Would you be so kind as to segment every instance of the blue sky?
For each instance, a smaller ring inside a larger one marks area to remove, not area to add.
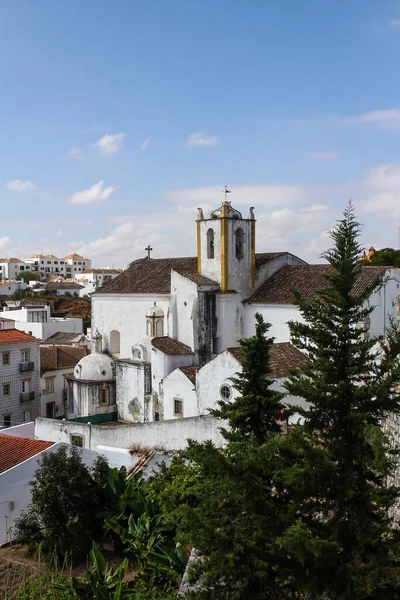
[[[154,247],[154,256],[194,255],[196,206],[209,210],[220,204],[225,183],[232,189],[230,200],[245,213],[254,205],[258,224],[257,250],[289,250],[312,262],[328,244],[326,235],[350,197],[364,226],[363,242],[368,246],[397,246],[397,226],[400,215],[400,80],[397,73],[400,56],[400,2],[363,0],[161,0],[1,0],[0,5],[0,186],[1,190],[0,245],[1,255],[24,257],[36,252],[63,254],[75,250],[92,258],[97,266],[122,266],[143,254],[148,242]]]

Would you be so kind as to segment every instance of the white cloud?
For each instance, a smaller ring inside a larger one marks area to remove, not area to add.
[[[0,248],[2,248],[6,246],[10,243],[10,238],[8,237],[4,237],[0,238]]]
[[[147,149],[153,138],[151,137],[149,137],[145,139],[140,146],[140,150],[142,150],[143,151]]]
[[[30,181],[25,181],[17,179],[12,181],[8,182],[6,186],[7,188],[8,189],[13,191],[22,192],[35,189],[35,185]]]
[[[389,21],[389,26],[392,28],[396,28],[400,27],[400,19],[393,19]]]
[[[385,109],[366,112],[356,116],[344,119],[347,124],[365,124],[374,126],[379,128],[396,130],[400,129],[400,109],[396,108],[391,109]]]
[[[318,160],[325,160],[334,159],[340,157],[340,154],[336,152],[316,152],[308,154],[309,157]]]
[[[121,149],[123,139],[126,138],[127,134],[123,132],[116,134],[106,134],[99,139],[94,145],[99,152],[101,156],[105,156],[116,153]]]
[[[69,202],[77,204],[90,204],[107,200],[113,192],[115,188],[112,186],[104,187],[104,181],[102,180],[96,184],[89,188],[85,190],[76,192],[69,198]]]
[[[197,133],[190,134],[186,142],[186,147],[195,147],[199,146],[208,147],[213,147],[219,144],[219,139],[214,135],[208,135],[203,132],[197,132]]]
[[[55,235],[58,236],[62,235],[63,232],[61,231],[63,230],[59,230],[55,232]]]

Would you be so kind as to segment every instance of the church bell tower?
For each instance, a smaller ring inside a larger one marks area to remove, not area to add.
[[[255,281],[255,220],[253,207],[250,208],[249,217],[245,220],[239,211],[233,208],[230,201],[226,200],[227,189],[225,191],[225,199],[221,207],[211,213],[210,218],[205,219],[202,208],[198,208],[197,227],[197,242],[198,272],[203,275],[219,283],[222,292],[234,291],[247,294],[254,287]]]

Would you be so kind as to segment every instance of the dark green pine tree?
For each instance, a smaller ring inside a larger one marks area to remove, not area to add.
[[[229,421],[230,430],[222,429],[225,439],[231,441],[240,440],[251,435],[257,443],[262,444],[265,440],[267,435],[271,433],[278,433],[282,430],[278,418],[286,418],[290,415],[287,407],[281,402],[286,394],[271,389],[274,380],[270,377],[271,370],[270,366],[271,348],[275,339],[266,335],[271,325],[264,322],[261,314],[255,314],[256,322],[256,330],[254,336],[239,341],[241,349],[240,363],[242,369],[232,381],[235,388],[240,394],[234,402],[222,400],[218,401],[218,408],[210,411],[213,416]]]
[[[240,341],[242,351],[241,362],[242,370],[233,381],[240,395],[230,402],[221,402],[213,414],[226,420],[229,426],[222,432],[227,442],[225,449],[216,448],[211,442],[201,443],[189,442],[189,447],[181,457],[175,459],[173,467],[162,472],[152,485],[157,500],[163,508],[166,525],[173,524],[177,527],[179,540],[194,547],[202,557],[200,567],[203,577],[200,591],[192,596],[204,600],[285,600],[296,597],[297,581],[305,569],[301,561],[314,553],[314,549],[305,548],[293,526],[302,515],[306,524],[309,498],[324,484],[317,479],[321,474],[324,479],[330,468],[325,452],[303,436],[299,427],[290,435],[284,437],[278,419],[287,413],[282,394],[271,389],[270,356],[273,339],[266,336],[269,327],[258,314],[255,335]],[[293,561],[285,546],[292,548],[290,537],[296,546],[304,549],[301,557]]]
[[[326,449],[335,467],[309,505],[315,504],[314,523],[309,522],[307,528],[310,544],[324,544],[325,552],[316,552],[314,565],[310,563],[305,584],[310,590],[324,592],[330,600],[385,599],[400,598],[399,531],[394,529],[388,514],[399,496],[399,488],[387,484],[395,466],[394,456],[389,450],[381,425],[388,413],[398,413],[400,409],[398,387],[400,380],[400,335],[392,325],[377,352],[377,340],[367,338],[367,322],[373,307],[368,308],[367,299],[379,282],[368,277],[372,285],[366,288],[359,284],[370,267],[360,267],[358,260],[362,252],[358,239],[360,228],[350,203],[332,234],[333,248],[323,255],[332,268],[325,274],[326,285],[317,299],[297,298],[304,323],[290,322],[291,341],[299,349],[307,352],[313,363],[304,375],[293,374],[285,386],[290,394],[304,398],[309,404],[309,410],[304,411],[304,432],[318,438],[318,443]]]

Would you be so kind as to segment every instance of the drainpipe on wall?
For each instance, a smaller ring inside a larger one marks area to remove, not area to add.
[[[91,427],[92,427],[90,422],[88,422],[89,428],[89,448],[87,449],[91,450]]]

